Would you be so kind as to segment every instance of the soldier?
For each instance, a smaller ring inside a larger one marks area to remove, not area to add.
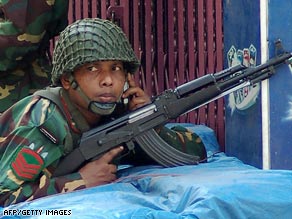
[[[63,0],[48,1],[44,0],[34,0],[30,1],[24,0],[8,0],[1,1],[0,14],[1,29],[0,36],[0,114],[20,99],[31,94],[36,90],[44,88],[50,84],[51,63],[50,56],[50,40],[68,25],[67,18],[69,0]]]
[[[18,102],[3,114],[0,120],[0,177],[0,205],[5,206],[20,202],[58,193],[62,193],[71,191],[110,183],[116,180],[117,167],[113,161],[123,150],[122,145],[106,153],[98,159],[87,163],[74,172],[66,175],[55,177],[54,173],[62,159],[72,151],[74,146],[78,144],[82,133],[119,116],[122,111],[127,110],[122,102],[123,99],[128,98],[127,109],[132,110],[150,102],[150,98],[141,88],[136,85],[132,75],[136,72],[140,64],[125,35],[119,27],[109,21],[96,18],[79,20],[70,25],[61,33],[53,54],[52,83],[54,87],[47,90],[51,97],[36,95],[29,96]],[[175,131],[162,127],[158,132],[176,147],[181,150],[185,147],[186,152],[197,155],[202,159],[206,159],[206,151],[200,138],[194,133],[189,132],[185,129],[179,129]],[[124,91],[125,83],[128,83],[128,88]],[[141,161],[141,156],[135,160]],[[139,157],[139,153],[134,156]]]

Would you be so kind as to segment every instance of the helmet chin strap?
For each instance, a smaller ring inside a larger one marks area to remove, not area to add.
[[[114,111],[117,104],[117,102],[107,102],[109,103],[95,101],[91,100],[82,90],[72,75],[71,75],[69,79],[71,85],[73,89],[77,91],[79,94],[85,101],[87,103],[88,109],[89,110],[94,113],[100,115],[108,115],[112,113]],[[121,93],[121,95],[120,98],[122,95]]]

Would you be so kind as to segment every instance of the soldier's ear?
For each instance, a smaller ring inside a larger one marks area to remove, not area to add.
[[[66,74],[62,74],[60,78],[61,83],[63,88],[67,90],[69,89],[71,85],[70,76],[67,72],[67,74],[65,73]]]

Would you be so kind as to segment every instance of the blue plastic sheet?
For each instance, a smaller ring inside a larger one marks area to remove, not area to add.
[[[2,216],[10,210],[43,210],[42,215],[27,216],[24,218],[72,218],[129,219],[190,219],[199,218],[218,219],[265,218],[290,219],[292,214],[292,171],[284,170],[261,170],[243,163],[235,157],[228,157],[223,153],[219,153],[211,157],[208,162],[197,165],[171,168],[163,168],[155,166],[130,167],[119,170],[120,178],[114,183],[64,194],[60,194],[43,198],[30,202],[25,202],[0,210]],[[50,210],[49,214],[58,209],[70,212],[70,216],[57,216],[46,215],[46,210]],[[5,218],[23,218],[21,217],[11,216]]]

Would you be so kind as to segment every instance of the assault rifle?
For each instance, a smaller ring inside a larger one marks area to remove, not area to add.
[[[195,164],[199,163],[199,157],[191,155],[178,151],[161,139],[154,128],[165,124],[171,120],[223,96],[241,88],[255,84],[272,76],[275,72],[275,68],[279,65],[285,63],[292,55],[291,53],[283,52],[266,62],[255,67],[246,67],[242,65],[238,65],[213,74],[208,74],[179,86],[173,90],[167,90],[154,98],[152,102],[115,120],[95,128],[83,134],[81,140],[80,145],[64,158],[55,172],[54,176],[63,175],[77,170],[84,162],[98,158],[104,153],[117,146],[124,145],[130,150],[134,149],[136,143],[151,157],[160,164],[166,167]]]

